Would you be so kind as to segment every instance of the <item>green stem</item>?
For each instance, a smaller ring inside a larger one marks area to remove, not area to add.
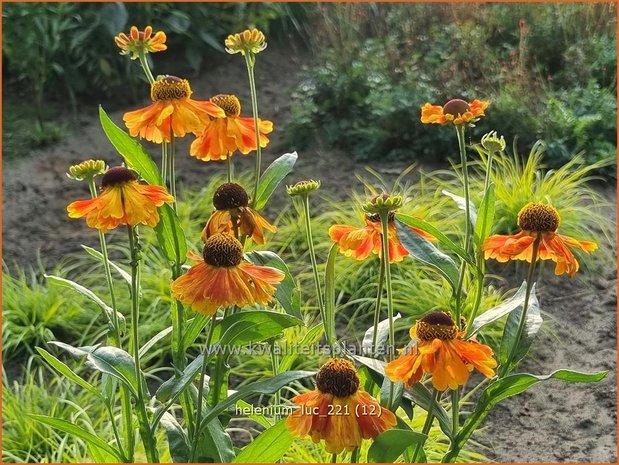
[[[432,425],[434,417],[433,413],[435,408],[438,403],[441,391],[434,389],[434,393],[433,400],[429,407],[424,425],[422,429],[422,434],[428,435]],[[417,443],[414,451],[412,459],[412,463],[416,463],[417,457],[425,442]]]
[[[106,408],[110,417],[110,421],[112,426],[114,436],[119,448],[120,456],[121,454],[121,459],[123,463],[132,463],[134,460],[128,460],[125,455],[120,438],[116,424],[113,411],[110,405],[106,402]]]
[[[255,83],[254,68],[255,58],[251,53],[247,53],[245,56],[249,82],[252,108],[252,113],[254,121],[254,127],[256,139],[256,158],[255,173],[254,188],[252,202],[254,206],[257,198],[260,178],[262,153],[261,150],[259,125],[257,95]]]
[[[452,409],[452,430],[454,437],[458,433],[459,427],[459,414],[460,392],[459,387],[452,391],[451,395]]]
[[[161,145],[162,157],[161,167],[162,181],[164,186],[167,187],[167,181],[168,175],[167,171],[168,167],[168,145],[166,141],[164,140]]]
[[[465,144],[465,129],[464,125],[455,125],[456,129],[462,168],[464,189],[465,207],[465,220],[466,218],[465,229],[464,251],[468,254],[470,250],[472,237],[471,230],[471,226],[469,186],[467,159]],[[466,262],[462,260],[456,292],[456,309],[455,316],[458,325],[462,314],[462,300],[464,281],[466,270]]]
[[[351,456],[351,463],[358,463],[359,461],[360,449],[361,448],[357,447],[352,451]]]
[[[169,160],[170,191],[171,194],[174,198],[174,202],[172,205],[176,213],[178,203],[176,191],[175,168],[175,139],[174,134],[171,128],[168,158]]]
[[[136,414],[138,418],[140,432],[144,446],[148,461],[152,463],[158,463],[159,459],[154,436],[150,434],[150,430],[144,395],[143,379],[140,365],[139,348],[139,310],[140,298],[139,294],[140,290],[140,259],[139,240],[137,232],[137,227],[132,227],[127,225],[131,262],[131,274],[132,278],[131,287],[131,299],[132,331],[131,350],[133,354],[135,367],[137,396],[136,403]]]
[[[307,193],[301,196],[304,212],[304,220],[306,236],[314,279],[315,289],[317,296],[318,303],[321,319],[325,328],[325,334],[328,335],[327,325],[323,295],[319,275],[311,226],[311,221],[309,201],[309,196]]]
[[[152,84],[155,80],[153,76],[149,67],[148,62],[144,53],[140,53],[139,56],[139,60],[143,70],[150,84]]]
[[[227,182],[230,183],[232,182],[233,176],[233,168],[231,159],[231,155],[229,155],[226,157],[227,177]]]
[[[207,356],[210,349],[215,326],[215,316],[214,314],[209,323],[209,329],[207,335],[207,337],[202,355],[203,357],[200,374],[198,390],[197,405],[195,429],[191,447],[190,462],[194,462],[195,458],[195,455],[200,436],[200,425],[202,417],[202,408],[204,393],[204,384],[209,357]]]
[[[517,332],[516,337],[509,353],[506,363],[501,367],[501,371],[499,377],[501,378],[508,374],[524,331],[526,324],[526,319],[534,278],[540,242],[542,237],[540,233],[538,233],[533,244],[532,255],[528,273],[523,310],[520,319]]]
[[[382,210],[379,215],[381,220],[382,232],[381,236],[382,254],[381,258],[385,264],[385,277],[387,297],[387,304],[389,327],[389,338],[388,357],[390,361],[394,358],[395,338],[394,317],[393,300],[393,296],[390,265],[389,244],[389,212],[386,210]],[[388,408],[391,410],[394,399],[395,384],[390,381]]]
[[[380,312],[382,300],[382,296],[384,287],[385,275],[385,264],[384,255],[381,255],[380,261],[380,265],[378,285],[378,290],[375,304],[374,317],[374,323],[373,328],[374,330],[372,342],[372,352],[375,357],[377,350],[377,345],[378,327],[380,319]]]
[[[99,238],[105,273],[111,300],[111,305],[113,313],[112,320],[112,327],[111,344],[122,349],[122,341],[120,332],[117,307],[115,293],[109,260],[108,250],[104,233],[99,230]],[[128,460],[133,461],[135,445],[134,436],[132,427],[133,421],[130,394],[129,388],[122,383],[120,387],[121,401],[121,406],[123,426],[123,430]],[[97,196],[97,192],[94,177],[89,178],[89,188],[93,198]]]
[[[333,454],[332,454],[330,463],[337,463],[337,455],[339,455],[335,453]]]
[[[276,342],[274,339],[270,344],[270,350],[272,369],[272,376],[274,377],[279,374],[279,358],[275,351]],[[281,396],[279,390],[274,393],[274,400],[276,412],[277,410],[281,404]],[[280,420],[280,416],[277,412],[275,415],[276,422]]]

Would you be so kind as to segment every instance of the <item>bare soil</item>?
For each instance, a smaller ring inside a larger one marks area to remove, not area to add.
[[[504,401],[489,417],[480,441],[491,448],[484,453],[501,462],[617,462],[616,333],[616,268],[597,274],[586,274],[574,279],[545,275],[538,292],[549,329],[541,334],[522,370],[536,374],[547,374],[564,367],[585,371],[610,370],[607,379],[595,385],[567,384],[557,381],[547,381],[539,384],[524,394]],[[66,205],[74,200],[88,197],[87,187],[66,177],[65,173],[69,165],[88,158],[103,158],[111,165],[120,163],[118,157],[99,126],[96,106],[92,105],[79,115],[80,126],[66,139],[51,147],[35,151],[29,157],[5,164],[3,180],[3,260],[10,266],[35,267],[38,253],[49,270],[65,255],[80,251],[80,244],[96,245],[97,235],[79,222],[66,217]],[[282,153],[296,149],[283,143],[281,127],[290,117],[290,94],[308,57],[273,48],[261,54],[256,68],[261,116],[274,121],[277,126],[271,144],[265,152],[265,163],[269,163]],[[322,147],[318,141],[299,153],[299,160],[289,182],[299,179],[318,178],[322,180],[324,193],[343,200],[357,182],[352,173],[363,171],[363,167],[345,153]],[[233,57],[192,80],[195,99],[203,99],[218,93],[236,93],[244,103],[249,101],[243,60]],[[185,138],[178,145],[178,171],[180,188],[197,188],[209,176],[224,169],[221,164],[199,162],[187,156],[189,140]],[[398,173],[407,163],[375,162],[372,167],[385,174]],[[234,159],[240,169],[252,167],[253,159],[237,155]],[[110,112],[110,117],[121,126],[123,112],[138,107],[126,105],[123,110]],[[606,191],[610,202],[617,203],[614,189]],[[100,102],[104,108],[118,107],[120,102]],[[610,208],[607,215],[616,218],[616,211]],[[155,147],[150,147],[153,154],[158,153]],[[247,104],[243,113],[250,114]],[[145,92],[144,104],[149,101]]]

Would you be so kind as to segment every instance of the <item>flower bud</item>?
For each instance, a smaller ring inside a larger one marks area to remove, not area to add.
[[[365,212],[371,214],[380,214],[386,212],[391,212],[399,208],[403,205],[403,200],[402,196],[395,194],[382,193],[373,197],[373,198],[367,201],[362,207]]]
[[[496,131],[491,131],[483,136],[481,140],[482,146],[490,153],[495,153],[504,151],[506,146],[505,140],[503,136],[498,137]]]
[[[231,54],[241,53],[242,55],[246,55],[247,53],[256,54],[266,49],[267,45],[265,35],[260,30],[253,28],[255,29],[248,29],[239,33],[229,35],[225,41],[226,51]]]
[[[106,172],[108,168],[103,160],[94,160],[90,159],[92,160],[87,160],[75,165],[71,165],[66,175],[70,178],[79,181],[91,179]]]
[[[322,183],[318,180],[302,180],[291,186],[286,186],[287,193],[292,197],[302,195],[306,195],[313,191],[318,190]]]

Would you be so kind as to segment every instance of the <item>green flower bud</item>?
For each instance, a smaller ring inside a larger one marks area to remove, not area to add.
[[[302,180],[291,186],[287,186],[286,188],[288,195],[293,196],[306,195],[313,191],[318,190],[322,183],[318,180]]]
[[[75,180],[81,181],[93,178],[106,172],[108,168],[103,160],[94,160],[90,159],[92,160],[87,160],[78,164],[70,166],[70,167],[67,173],[68,177]]]
[[[395,194],[382,193],[373,197],[373,198],[367,201],[362,207],[365,212],[371,214],[380,214],[386,212],[392,212],[399,208],[403,205],[403,200],[402,196]]]
[[[493,153],[504,151],[506,146],[505,140],[503,136],[499,137],[495,131],[491,131],[483,136],[481,140],[482,145],[488,152]]]

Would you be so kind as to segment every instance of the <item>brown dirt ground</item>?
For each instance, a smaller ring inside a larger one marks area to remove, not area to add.
[[[489,456],[501,462],[616,462],[616,327],[616,270],[574,279],[556,278],[547,273],[539,287],[541,303],[551,330],[542,333],[522,369],[535,374],[546,374],[563,366],[585,371],[610,370],[607,379],[596,385],[570,385],[556,381],[540,383],[524,394],[503,402],[487,420],[481,442],[490,446]],[[116,165],[120,160],[99,127],[96,106],[92,105],[79,115],[80,127],[68,138],[51,147],[35,151],[29,157],[4,166],[3,187],[3,259],[9,265],[34,266],[38,252],[49,269],[64,255],[80,251],[80,244],[95,244],[98,236],[80,223],[67,218],[65,209],[68,202],[88,195],[86,186],[64,176],[69,165],[87,158],[98,157]],[[256,72],[260,93],[260,115],[282,125],[290,116],[289,96],[308,57],[272,48],[261,54]],[[345,198],[357,181],[350,173],[363,171],[363,166],[354,162],[347,154],[323,148],[317,143],[302,152],[291,179],[318,178],[323,181],[323,191],[336,198]],[[234,57],[206,71],[191,82],[197,99],[220,93],[236,93],[245,102],[249,102],[243,61]],[[211,174],[223,170],[221,165],[199,162],[187,156],[178,156],[179,186],[196,187]],[[280,131],[276,130],[272,143],[265,152],[265,163],[272,161],[277,155],[295,149],[283,145]],[[373,163],[373,167],[388,175],[399,172],[407,163]],[[249,168],[254,161],[236,156],[237,167]],[[120,125],[122,113],[131,108],[127,106],[123,111],[110,112],[110,117]],[[187,153],[188,139],[179,142],[178,154]],[[608,189],[609,201],[616,203],[614,190]],[[608,214],[616,219],[615,209],[609,209]],[[112,105],[101,102],[104,107]]]

